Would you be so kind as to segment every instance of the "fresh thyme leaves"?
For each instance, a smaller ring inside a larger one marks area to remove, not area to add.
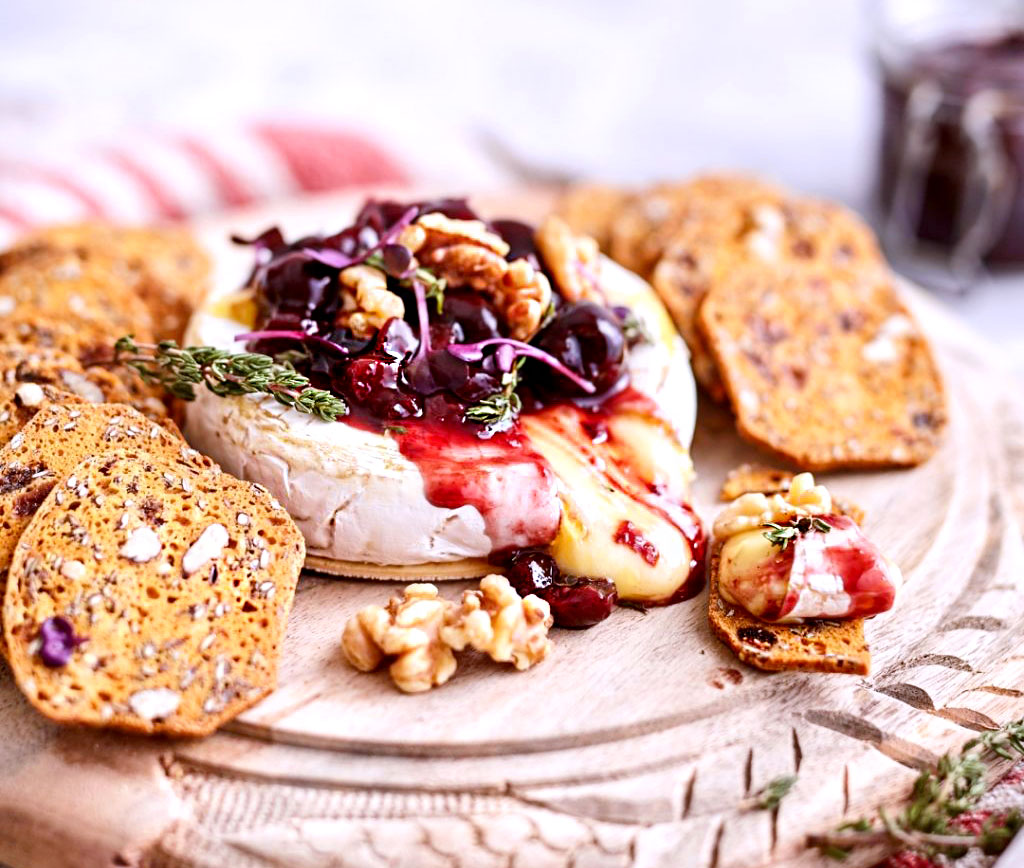
[[[400,425],[387,425],[384,430],[390,433],[401,434],[407,434],[407,427]]]
[[[813,531],[826,533],[832,530],[832,525],[820,517],[802,516],[783,524],[768,522],[763,526],[769,529],[763,534],[768,541],[784,550],[801,535]]]
[[[520,358],[511,370],[502,374],[502,389],[486,397],[466,410],[465,415],[466,420],[484,425],[493,429],[499,429],[508,425],[515,419],[522,407],[521,400],[515,390],[519,382],[519,370],[524,359]]]
[[[754,806],[763,810],[773,810],[778,807],[782,800],[790,791],[797,782],[797,777],[793,775],[784,775],[773,779],[761,790],[756,794]]]
[[[653,343],[654,340],[646,325],[632,310],[628,310],[621,319],[622,325],[622,332],[627,341],[631,345],[637,343]]]
[[[158,344],[136,343],[130,335],[116,341],[113,364],[123,364],[135,369],[146,383],[158,384],[173,395],[188,401],[195,400],[195,385],[203,384],[216,395],[224,396],[257,393],[268,394],[280,403],[303,413],[316,416],[326,421],[334,421],[348,413],[347,404],[340,398],[326,391],[310,387],[308,378],[298,372],[287,362],[281,363],[268,356],[255,353],[236,353],[208,346],[179,348],[175,341],[163,341]]]
[[[443,309],[446,285],[446,281],[442,278],[438,278],[433,272],[424,267],[418,267],[398,279],[403,286],[410,286],[413,279],[420,281],[424,288],[427,299],[434,299],[438,316],[442,313]],[[382,270],[387,274],[388,270],[380,252],[375,252],[365,259],[366,264]]]
[[[988,855],[1003,852],[1016,832],[1024,826],[1024,818],[1017,810],[993,813],[975,834],[961,831],[955,823],[957,817],[973,809],[986,791],[990,768],[986,758],[1016,759],[1024,755],[1024,720],[1018,720],[982,734],[966,743],[959,754],[946,754],[938,763],[935,769],[922,772],[914,784],[909,803],[898,816],[892,817],[880,808],[876,816],[841,825],[832,833],[811,837],[808,842],[833,859],[844,859],[855,847],[879,844],[895,845],[931,856],[939,854],[957,856],[976,846]]]

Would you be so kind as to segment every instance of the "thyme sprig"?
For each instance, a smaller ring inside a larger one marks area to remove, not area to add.
[[[923,771],[915,781],[909,803],[899,815],[891,816],[881,807],[874,817],[843,824],[830,834],[810,836],[809,843],[831,858],[844,859],[855,847],[883,844],[894,845],[919,852],[929,857],[937,855],[958,856],[975,846],[987,854],[997,854],[1004,850],[1016,832],[1024,826],[1024,817],[1017,811],[992,815],[975,834],[960,832],[953,823],[956,817],[973,809],[987,789],[991,758],[1016,759],[1024,755],[1024,720],[1018,720],[982,734],[967,742],[958,754],[945,754],[934,769]]]
[[[741,807],[750,810],[775,810],[797,782],[797,775],[782,775],[771,780],[760,790],[742,803]]]
[[[519,371],[524,360],[520,357],[510,371],[502,373],[501,390],[493,393],[468,408],[465,413],[465,419],[485,426],[494,430],[499,430],[511,423],[521,411],[522,402],[516,391],[519,381]]]
[[[178,347],[176,341],[163,341],[157,344],[136,343],[130,335],[116,341],[112,364],[121,364],[134,368],[145,382],[159,385],[174,396],[190,401],[196,399],[195,386],[203,383],[214,395],[227,396],[260,393],[269,395],[282,404],[303,413],[316,416],[326,421],[335,421],[349,412],[344,400],[327,391],[310,387],[308,378],[294,369],[290,363],[276,361],[269,356],[256,353],[237,353],[209,346]]]
[[[784,524],[772,522],[767,522],[762,526],[768,528],[763,535],[768,541],[784,550],[801,535],[813,531],[827,533],[832,530],[832,525],[823,519],[815,516],[803,516],[792,519]]]

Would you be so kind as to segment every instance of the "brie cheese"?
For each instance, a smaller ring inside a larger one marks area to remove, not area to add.
[[[379,565],[414,565],[486,557],[503,543],[488,535],[482,514],[474,507],[443,508],[431,504],[426,497],[423,477],[415,464],[403,456],[393,438],[341,422],[326,422],[291,410],[264,396],[219,397],[199,388],[196,401],[187,405],[185,435],[191,444],[220,463],[229,473],[265,485],[289,512],[306,537],[308,554],[322,558]],[[636,449],[638,456],[647,456],[652,475],[674,461],[670,484],[675,491],[687,484],[690,471],[688,451],[695,423],[696,397],[687,351],[656,294],[643,280],[606,259],[602,264],[602,284],[610,304],[629,306],[654,338],[654,343],[636,346],[629,356],[632,387],[654,401],[664,422],[651,424],[651,450]],[[192,317],[185,343],[239,349],[234,337],[249,330],[251,324],[232,319],[233,308],[223,302],[235,289],[224,286]],[[626,513],[660,539],[662,519],[631,500],[593,508],[608,514],[589,520],[612,528]],[[576,459],[567,451],[535,444],[559,479],[560,491],[569,492],[582,483]],[[672,541],[663,539],[666,565],[675,556]],[[605,550],[621,558],[636,556],[622,546]],[[575,500],[583,504],[589,495],[582,489]],[[644,423],[628,420],[632,434]],[[611,424],[619,424],[613,413]]]

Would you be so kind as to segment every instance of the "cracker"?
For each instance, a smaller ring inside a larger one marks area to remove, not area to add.
[[[189,447],[177,436],[149,420],[126,404],[50,404],[41,409],[0,451],[0,576],[7,569],[19,537],[42,502],[56,485],[67,477],[78,463],[91,456],[117,449],[143,450],[156,459],[202,469],[214,466],[212,461]]]
[[[87,401],[94,402],[129,402],[132,396],[117,376],[104,368],[95,367],[85,368],[72,356],[59,350],[11,344],[0,345],[0,386],[12,386],[21,383],[47,384],[64,391],[70,392]]]
[[[21,539],[12,563],[4,603],[4,624],[14,679],[31,704],[51,720],[134,732],[189,736],[207,735],[270,692],[275,687],[280,649],[304,554],[303,538],[289,516],[262,486],[241,482],[217,470],[154,458],[143,453],[116,452],[87,459],[46,500]],[[45,657],[39,639],[43,623],[52,618],[66,619],[76,639]]]
[[[813,264],[846,269],[884,270],[885,264],[871,230],[853,213],[831,203],[789,196],[771,190],[755,189],[743,197],[734,193],[706,200],[702,208],[692,210],[674,223],[671,240],[651,276],[652,284],[663,300],[690,349],[695,376],[713,398],[723,401],[725,393],[712,355],[697,324],[698,311],[708,291],[740,266],[762,267],[781,274]]]
[[[709,597],[708,612],[711,629],[736,655],[741,661],[757,668],[770,671],[797,670],[828,673],[868,674],[870,667],[870,653],[864,634],[863,619],[835,620],[817,620],[797,625],[772,624],[754,617],[740,607],[721,600],[718,590],[721,543],[714,543],[709,562]]]
[[[757,492],[771,494],[788,491],[794,474],[790,471],[767,467],[762,465],[745,463],[729,471],[720,489],[719,499],[729,503],[745,493]]]
[[[138,295],[143,278],[135,267],[97,251],[62,249],[36,244],[17,248],[0,256],[0,307],[5,313],[20,317],[37,316],[64,321],[75,326],[104,327],[119,335],[133,334],[140,340],[152,340],[153,331],[150,311]]]
[[[711,286],[698,314],[698,323],[713,355],[735,413],[740,434],[780,458],[809,471],[916,466],[935,453],[947,416],[941,377],[925,337],[900,300],[890,277],[882,271],[863,270],[846,272],[824,265],[783,273],[763,268],[737,268]]]
[[[741,201],[753,197],[780,196],[781,192],[771,185],[750,176],[726,174],[704,174],[683,182],[659,184],[627,200],[612,224],[609,246],[610,255],[623,266],[648,279],[682,224],[709,212],[711,220],[723,205],[735,200]]]
[[[594,238],[603,252],[610,249],[613,225],[632,198],[632,194],[624,190],[608,186],[593,184],[573,186],[560,198],[554,210],[565,220],[576,234],[581,234]]]
[[[192,312],[208,293],[212,268],[210,258],[187,230],[171,227],[154,228],[142,227],[125,227],[99,223],[84,223],[47,228],[31,236],[27,243],[47,245],[61,249],[94,251],[130,266],[137,274],[136,290],[149,309],[158,339],[181,340]]]
[[[41,410],[51,403],[64,404],[76,404],[85,403],[82,398],[72,393],[61,390],[49,384],[21,383],[8,385],[0,385],[0,446],[4,445],[19,431]]]

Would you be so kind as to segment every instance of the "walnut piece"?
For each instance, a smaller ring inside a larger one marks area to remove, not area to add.
[[[430,249],[459,244],[465,244],[485,248],[503,259],[509,253],[510,247],[499,235],[488,230],[485,224],[479,220],[463,220],[450,218],[438,212],[433,212],[421,216],[414,224],[425,232],[424,241],[421,247]]]
[[[787,492],[768,495],[758,492],[746,493],[737,498],[719,514],[714,523],[714,535],[721,539],[761,527],[770,522],[781,523],[796,517],[830,514],[833,509],[832,497],[824,485],[816,485],[812,473],[801,473],[792,478]]]
[[[459,243],[433,249],[420,256],[421,262],[454,287],[467,286],[478,291],[490,291],[499,287],[509,265],[501,256],[485,247],[469,243]]]
[[[525,259],[517,259],[509,265],[502,279],[500,288],[495,294],[495,300],[509,328],[511,338],[527,342],[538,330],[552,300],[552,292],[550,283],[544,273],[536,269]]]
[[[587,236],[576,236],[565,221],[556,215],[550,215],[537,229],[534,240],[564,297],[571,302],[589,299],[601,300],[599,285],[600,256],[597,242]]]
[[[384,272],[370,265],[360,264],[343,269],[338,276],[341,286],[351,291],[345,293],[341,310],[336,317],[336,326],[349,328],[357,338],[367,338],[393,317],[402,318],[405,312],[403,300],[387,288],[387,279]]]
[[[367,672],[377,668],[385,658],[394,658],[388,671],[396,686],[405,693],[418,693],[446,683],[455,672],[456,662],[452,650],[439,636],[453,604],[439,598],[437,586],[427,583],[407,585],[402,598],[393,596],[386,607],[374,605],[365,607],[348,621],[342,634],[342,651],[347,661],[356,669]]]
[[[442,640],[456,650],[462,650],[468,646],[487,654],[496,662],[511,662],[518,670],[525,670],[544,659],[552,646],[547,634],[553,622],[548,603],[533,594],[522,599],[504,576],[491,574],[481,580],[479,590],[463,592],[462,605],[449,611],[447,622],[441,632]]]

